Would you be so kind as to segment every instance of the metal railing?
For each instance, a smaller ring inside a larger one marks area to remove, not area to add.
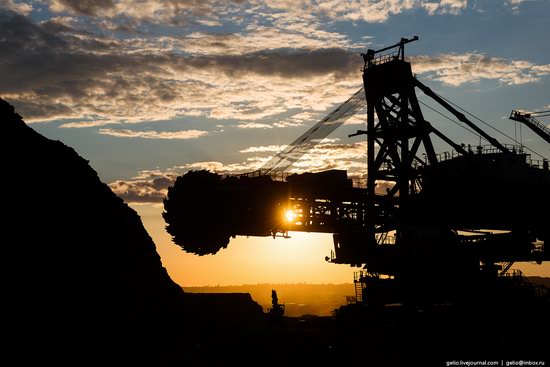
[[[535,160],[531,158],[531,154],[525,153],[522,145],[503,144],[513,154],[523,155],[525,158],[525,162],[530,166],[534,168],[545,169],[549,169],[549,165],[548,160],[545,159]],[[469,153],[474,155],[479,154],[498,154],[502,153],[499,149],[491,145],[478,145],[473,149],[469,146],[466,148]],[[460,157],[464,156],[464,155],[454,150],[451,150],[436,154],[437,161],[442,162],[454,159]]]
[[[502,153],[499,149],[491,145],[487,144],[488,145],[480,145],[473,147],[469,145],[463,148],[471,154],[495,154]],[[439,163],[440,162],[463,156],[465,156],[455,150],[451,150],[436,154],[436,157]],[[509,144],[504,144],[504,147],[508,149],[511,153],[524,154],[527,156],[531,156],[529,154],[525,154],[522,146]]]
[[[510,278],[522,280],[524,277],[523,273],[521,270],[517,269],[509,269],[506,273],[502,274],[502,276]]]
[[[399,51],[394,51],[383,54],[376,56],[369,60],[368,66],[380,65],[389,62],[396,60],[399,60],[400,56],[400,55]]]
[[[275,181],[285,181],[287,177],[293,174],[292,172],[285,172],[265,170],[256,170],[256,171],[234,174],[228,174],[221,176],[224,177],[230,176],[235,177],[248,177],[250,178],[262,176],[268,176],[274,180]]]

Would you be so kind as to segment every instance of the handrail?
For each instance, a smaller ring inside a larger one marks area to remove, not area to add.
[[[541,137],[549,143],[550,143],[550,129],[542,123],[535,118],[535,117],[528,113],[523,113],[517,110],[513,110],[510,115],[509,119],[516,121],[522,122]]]

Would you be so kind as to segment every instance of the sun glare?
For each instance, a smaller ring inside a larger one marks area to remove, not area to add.
[[[293,222],[296,218],[297,216],[293,209],[288,209],[286,210],[285,211],[285,220],[288,222]]]

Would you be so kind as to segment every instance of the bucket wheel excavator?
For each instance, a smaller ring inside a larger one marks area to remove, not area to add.
[[[206,171],[191,171],[178,178],[164,202],[166,227],[176,244],[188,252],[200,255],[213,254],[228,245],[230,238],[238,235],[283,237],[290,231],[333,233],[334,249],[326,261],[362,267],[355,275],[357,302],[372,305],[395,303],[424,304],[455,302],[505,276],[514,262],[541,262],[549,260],[550,227],[547,215],[550,202],[550,172],[547,159],[536,161],[519,146],[503,144],[480,128],[455,105],[436,93],[417,79],[405,57],[405,45],[419,38],[415,37],[379,50],[369,50],[363,55],[363,87],[344,103],[308,130],[256,171],[242,175],[224,176]],[[355,187],[345,171],[335,170],[314,173],[288,174],[287,169],[350,117],[366,107],[367,114],[366,129],[349,136],[367,135],[367,187]],[[437,129],[424,115],[416,94],[419,90],[488,144],[473,147],[457,143]],[[550,137],[547,127],[533,122],[533,116],[514,111],[511,116],[530,127],[549,143]],[[448,147],[448,151],[436,154],[433,139]]]

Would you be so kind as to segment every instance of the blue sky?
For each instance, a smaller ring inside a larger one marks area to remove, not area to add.
[[[225,172],[252,171],[361,87],[361,52],[397,42],[402,37],[420,36],[420,40],[407,46],[407,54],[420,81],[510,136],[519,138],[519,129],[507,118],[512,109],[550,110],[549,0],[314,0],[234,1],[150,0],[50,0],[30,1],[0,0],[0,96],[9,101],[32,127],[48,137],[63,141],[89,160],[104,181],[129,203],[158,206],[176,176],[190,169],[207,168]],[[364,115],[358,114],[301,162],[297,169],[343,168],[359,174],[365,170],[365,144],[360,138],[348,139],[348,134],[362,128]],[[425,116],[456,142],[478,144],[478,138],[427,111]],[[521,132],[522,142],[545,157],[550,157],[549,145],[523,127]],[[484,126],[488,132],[504,143],[511,142]],[[448,149],[436,142],[436,150]],[[420,94],[420,100],[435,105]]]
[[[23,1],[2,0],[0,28],[7,37],[2,39],[3,79],[0,83],[0,91],[39,132],[69,144],[89,159],[107,183],[120,182],[114,188],[129,201],[158,201],[163,193],[146,184],[161,176],[169,179],[190,168],[206,167],[221,170],[252,170],[347,98],[361,85],[359,52],[395,43],[400,37],[420,36],[420,41],[410,44],[407,50],[418,78],[454,102],[514,135],[514,124],[503,118],[514,108],[545,109],[550,103],[550,51],[547,45],[550,2],[539,0],[482,1],[448,0],[328,1],[197,1],[181,0]],[[350,143],[350,152],[339,151],[335,157],[349,170],[359,170],[361,141],[344,138],[362,125],[359,117],[338,132],[324,146],[333,150]],[[309,164],[321,168],[331,166],[330,162],[319,164],[325,151],[306,157],[303,168]],[[448,134],[458,141],[476,140],[449,126]],[[537,151],[548,157],[548,148],[526,131]]]

